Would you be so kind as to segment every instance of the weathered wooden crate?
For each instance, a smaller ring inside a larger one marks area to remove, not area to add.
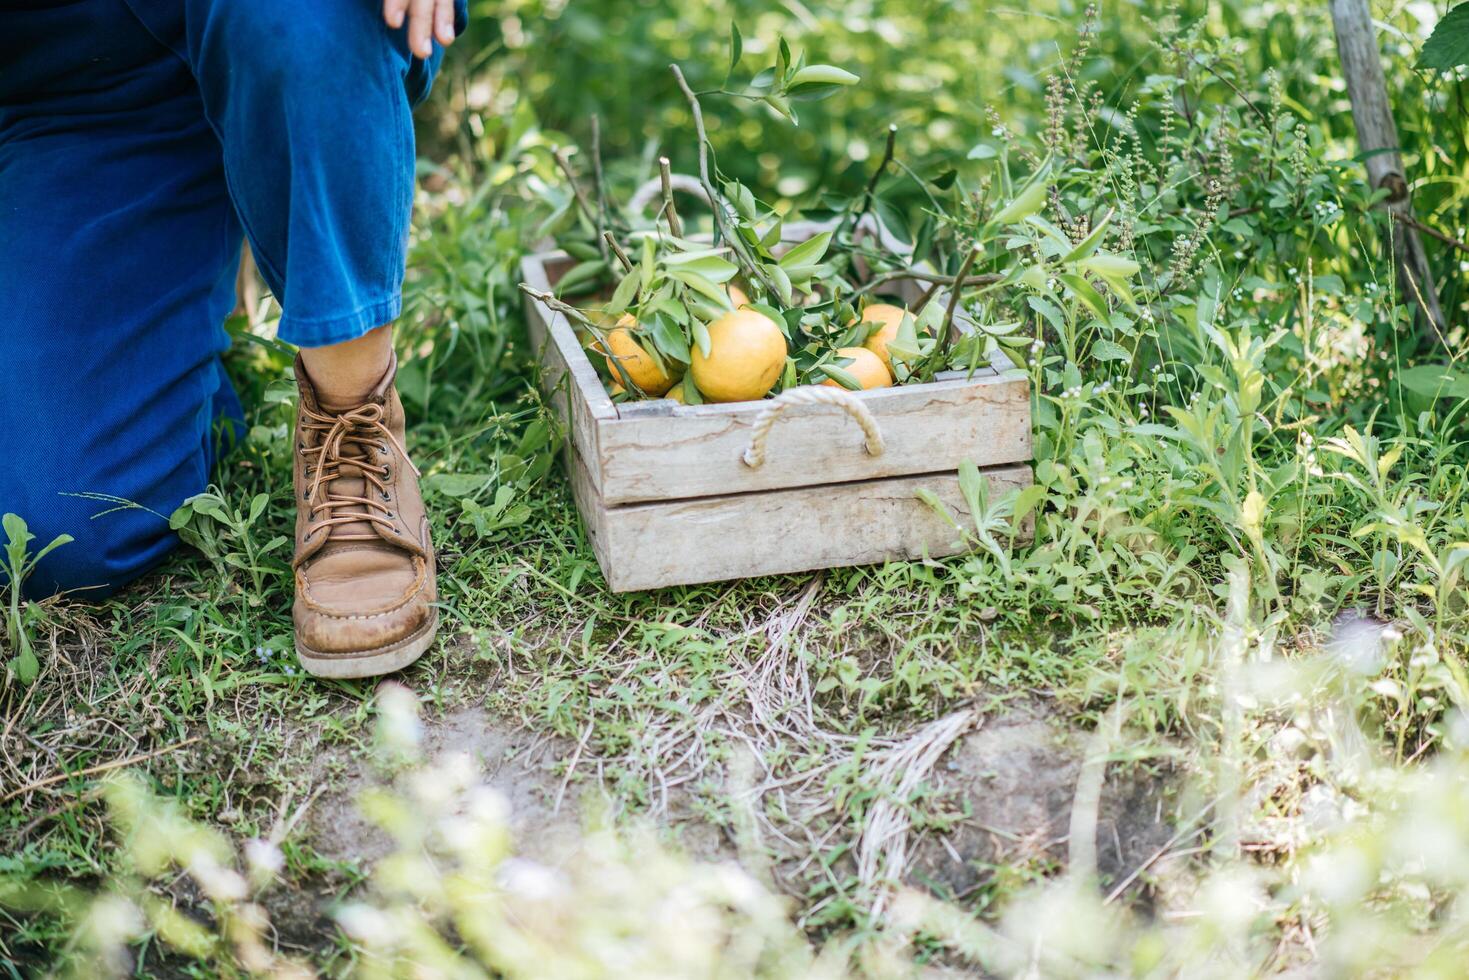
[[[790,404],[766,427],[763,464],[751,467],[745,457],[758,423],[771,408],[771,400],[687,406],[666,399],[614,404],[566,317],[528,296],[526,308],[532,342],[543,361],[542,385],[569,428],[565,460],[575,498],[609,587],[617,592],[958,553],[964,547],[962,535],[915,494],[921,488],[933,492],[962,523],[969,518],[955,471],[964,460],[980,466],[994,494],[1032,483],[1028,380],[1003,359],[975,372],[947,372],[930,383],[846,393],[860,402],[881,431],[883,451],[869,455],[863,429],[848,413],[828,404]],[[524,282],[547,292],[575,262],[562,251],[530,255],[521,264]],[[893,287],[911,302],[924,290],[918,283],[897,283]]]

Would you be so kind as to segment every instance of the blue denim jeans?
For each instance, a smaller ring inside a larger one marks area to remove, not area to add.
[[[398,316],[416,157],[410,111],[429,91],[442,51],[425,63],[408,52],[405,33],[385,26],[379,0],[0,0],[0,510],[19,513],[43,542],[63,532],[77,539],[48,556],[27,583],[26,593],[104,595],[156,564],[176,544],[166,519],[182,500],[206,487],[225,420],[239,417],[240,407],[220,365],[241,240],[248,238],[263,277],[282,304],[281,339],[308,347],[351,339]]]

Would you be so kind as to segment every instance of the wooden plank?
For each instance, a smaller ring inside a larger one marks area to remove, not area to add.
[[[1445,342],[1446,323],[1428,259],[1417,232],[1410,192],[1400,151],[1400,144],[1381,65],[1381,54],[1368,0],[1329,0],[1339,56],[1350,99],[1354,123],[1371,186],[1389,192],[1382,205],[1393,218],[1389,229],[1391,256],[1397,265],[1400,288],[1413,305],[1421,327],[1425,319],[1441,344]]]
[[[632,416],[599,422],[598,459],[587,466],[602,475],[597,484],[605,505],[699,497],[955,470],[966,460],[982,467],[1027,461],[1032,455],[1028,380],[1023,376],[1001,376],[988,372],[977,377],[853,393],[870,409],[882,432],[886,450],[876,458],[865,453],[862,429],[840,409],[822,405],[792,405],[783,412],[768,434],[764,466],[752,469],[742,461],[754,424],[766,406],[761,402],[679,407],[665,416]]]
[[[555,410],[567,427],[568,440],[584,458],[593,461],[600,459],[598,443],[598,422],[617,418],[617,410],[590,361],[586,356],[568,319],[527,296],[525,306],[530,342],[542,365],[541,386],[547,393]],[[522,279],[537,290],[549,291],[572,261],[563,251],[526,257],[522,262]],[[591,474],[594,484],[600,483],[600,473],[594,465]]]
[[[955,473],[940,473],[757,493],[715,496],[698,499],[608,507],[597,496],[585,466],[573,455],[569,461],[573,489],[595,552],[611,591],[622,592],[774,574],[955,554],[965,550],[961,534],[915,495],[920,487],[934,492],[963,525],[968,516]],[[993,494],[1032,483],[1029,466],[1005,466],[985,471]]]

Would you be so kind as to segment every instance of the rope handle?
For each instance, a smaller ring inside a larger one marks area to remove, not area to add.
[[[876,457],[883,453],[885,446],[877,421],[865,405],[845,389],[831,386],[807,385],[788,390],[770,401],[755,420],[749,444],[742,457],[743,462],[752,468],[759,468],[765,462],[765,442],[775,422],[788,406],[803,404],[822,404],[838,407],[848,414],[863,430],[865,437],[865,448],[868,455]]]

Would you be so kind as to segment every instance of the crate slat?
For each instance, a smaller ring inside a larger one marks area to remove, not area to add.
[[[863,432],[847,415],[828,405],[799,405],[787,407],[768,434],[765,464],[754,469],[741,460],[755,422],[764,409],[764,402],[678,407],[664,416],[618,418],[601,423],[596,458],[585,457],[606,505],[816,485],[956,469],[965,460],[984,467],[1030,460],[1032,452],[1027,379],[990,373],[985,376],[855,393],[877,419],[887,447],[880,457],[865,453]]]
[[[965,549],[961,533],[916,496],[920,488],[933,492],[963,526],[969,516],[954,472],[609,507],[598,498],[587,469],[573,453],[567,460],[574,493],[597,557],[612,592],[625,592],[748,577],[957,554]],[[1006,466],[984,470],[992,495],[1032,483],[1029,466]]]

